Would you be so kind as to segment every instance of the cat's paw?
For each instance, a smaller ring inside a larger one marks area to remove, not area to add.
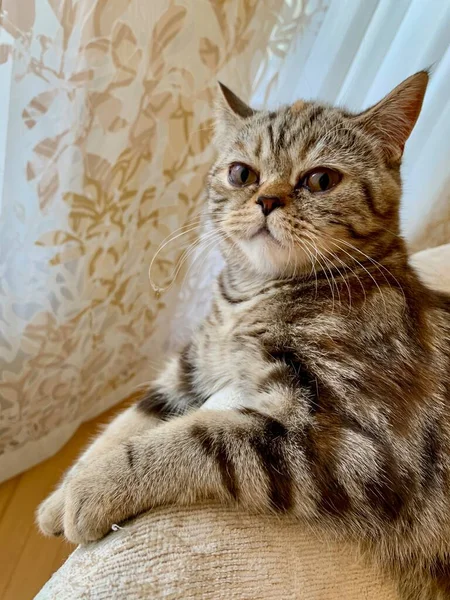
[[[42,533],[48,536],[59,536],[63,534],[63,524],[65,497],[64,483],[42,502],[37,511],[36,516],[37,523]]]
[[[130,472],[123,451],[118,450],[92,462],[77,471],[66,484],[65,500],[63,522],[63,531],[65,536],[69,541],[79,544],[84,544],[100,539],[110,532],[112,525],[136,515],[138,483]]]

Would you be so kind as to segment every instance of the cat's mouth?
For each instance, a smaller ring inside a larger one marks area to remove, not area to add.
[[[280,243],[275,237],[268,227],[267,224],[264,224],[252,235],[250,239],[255,239],[258,237],[266,238],[271,240],[272,241],[273,241],[279,245],[281,245]]]

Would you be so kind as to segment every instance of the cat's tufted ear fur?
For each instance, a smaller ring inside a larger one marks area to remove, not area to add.
[[[429,76],[427,71],[421,71],[406,79],[379,102],[362,113],[356,116],[356,120],[367,132],[380,141],[380,146],[389,161],[397,162],[401,159],[406,141],[410,135],[419,116],[427,87]]]
[[[245,119],[249,118],[257,112],[244,102],[226,86],[218,81],[219,91],[215,109],[215,129],[216,139],[220,144],[220,140],[241,126]]]

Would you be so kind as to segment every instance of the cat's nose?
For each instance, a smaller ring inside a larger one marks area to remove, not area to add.
[[[281,207],[285,205],[284,201],[278,196],[259,196],[257,200],[256,199],[256,204],[260,205],[262,211],[265,216],[269,215],[274,209]]]

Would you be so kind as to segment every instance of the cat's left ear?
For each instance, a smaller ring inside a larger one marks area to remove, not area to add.
[[[427,71],[422,71],[411,76],[400,84],[383,99],[378,103],[356,117],[356,121],[369,133],[379,140],[380,145],[388,160],[395,162],[400,161],[406,143],[419,116],[427,87],[429,76]]]
[[[215,113],[215,132],[219,142],[222,137],[230,134],[230,132],[240,127],[245,120],[257,112],[244,102],[226,86],[220,82],[218,82],[219,89],[218,98],[216,102]]]

